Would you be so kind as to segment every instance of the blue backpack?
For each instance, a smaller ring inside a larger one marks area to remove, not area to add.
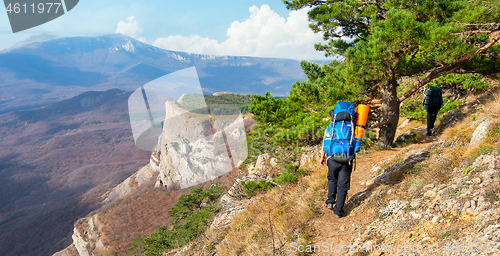
[[[354,136],[355,121],[356,116],[353,104],[348,102],[338,102],[335,107],[330,113],[332,121],[325,130],[323,145],[323,151],[326,153],[327,157],[339,162],[349,162],[355,157],[355,146],[356,142]]]

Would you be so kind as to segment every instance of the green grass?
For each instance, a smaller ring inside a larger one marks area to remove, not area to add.
[[[499,124],[498,122],[491,126],[489,133],[489,136],[494,137],[498,137],[496,136],[500,135],[500,122]]]
[[[486,191],[485,197],[489,202],[493,204],[494,203],[498,201],[499,201],[499,197],[497,193],[494,191],[488,191],[487,193]]]
[[[457,189],[448,188],[444,191],[444,195],[450,197],[454,196],[459,195],[459,191],[455,190]]]
[[[441,234],[440,238],[443,239],[447,237],[455,234],[459,231],[459,227],[455,226],[450,229],[445,231]]]
[[[428,165],[426,164],[420,163],[416,163],[418,164],[415,164],[413,168],[408,171],[409,173],[414,174],[418,174],[422,171],[424,171],[428,169]]]
[[[470,157],[471,159],[472,164],[475,159],[480,156],[483,155],[489,154],[494,152],[498,150],[497,149],[496,147],[492,145],[482,144],[477,150],[473,152],[472,156]]]
[[[465,177],[469,175],[472,170],[472,169],[470,166],[462,170],[461,175],[463,177]]]
[[[407,205],[402,209],[407,210],[416,210],[412,207],[410,206],[412,205],[407,204],[409,205]]]

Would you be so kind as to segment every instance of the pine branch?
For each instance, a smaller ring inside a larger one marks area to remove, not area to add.
[[[281,188],[281,185],[278,184],[271,180],[267,180],[268,182],[276,186]]]
[[[490,33],[493,31],[489,30],[484,30],[480,29],[478,30],[473,30],[467,31],[456,33],[451,33],[451,35],[463,35],[467,34],[468,35],[473,34],[486,33]]]
[[[374,98],[380,87],[380,80],[376,85],[374,89],[372,91],[370,97],[369,96],[366,100],[362,101],[365,104],[367,104],[373,101],[371,100]]]
[[[365,30],[369,31],[369,26],[365,24],[361,23],[357,23],[352,21],[345,21],[345,23],[358,27]]]
[[[483,54],[496,43],[500,40],[500,30],[491,33],[490,40],[487,44],[480,48],[473,54],[466,56],[460,58],[454,62],[444,66],[439,67],[431,71],[430,74],[416,85],[410,89],[403,95],[399,97],[399,101],[401,102],[412,96],[416,91],[431,81],[441,76],[456,72],[454,69],[460,65],[471,60],[477,56]]]
[[[500,23],[460,23],[461,25],[466,26],[496,26],[500,27]]]
[[[410,59],[406,67],[404,68],[406,69],[410,66],[414,59],[414,58],[419,51],[418,47],[417,49],[413,54]]]

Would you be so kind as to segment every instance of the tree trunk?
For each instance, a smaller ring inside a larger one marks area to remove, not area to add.
[[[399,112],[400,102],[397,95],[397,88],[398,84],[396,78],[392,77],[384,83],[381,89],[383,95],[382,106],[382,113],[383,115],[382,122],[390,122],[390,124],[381,127],[379,132],[380,144],[385,147],[391,147],[393,143],[395,136],[398,124],[399,118]]]

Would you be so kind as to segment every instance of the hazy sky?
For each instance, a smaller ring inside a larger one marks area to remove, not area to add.
[[[322,52],[315,52],[313,44],[322,41],[322,35],[314,34],[308,26],[307,15],[307,10],[293,11],[288,11],[281,0],[259,1],[255,0],[217,1],[196,0],[186,1],[155,0],[145,1],[124,0],[120,1],[94,0],[80,0],[79,4],[72,10],[59,18],[34,28],[13,34],[5,11],[0,12],[0,51],[33,35],[48,33],[60,36],[96,36],[115,33],[121,33],[165,49],[207,54],[224,55],[237,55],[267,57],[279,57],[297,59],[325,59]]]

